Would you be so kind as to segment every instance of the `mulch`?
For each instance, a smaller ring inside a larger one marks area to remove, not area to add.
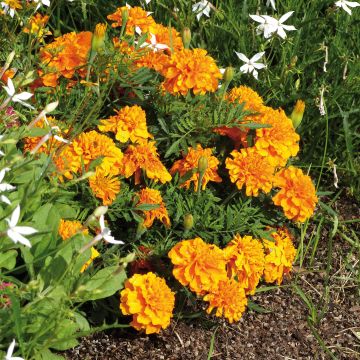
[[[68,360],[90,360],[94,359],[109,360],[194,360],[213,359],[217,360],[252,359],[260,360],[287,359],[360,359],[360,297],[359,280],[355,278],[360,275],[359,267],[360,249],[355,249],[346,241],[338,236],[334,238],[334,249],[330,278],[326,279],[326,274],[328,231],[324,230],[319,243],[315,265],[311,270],[295,268],[291,279],[287,279],[282,287],[259,293],[252,297],[252,301],[261,307],[262,313],[248,310],[237,324],[230,325],[219,319],[207,316],[191,321],[173,321],[170,327],[158,335],[143,335],[131,330],[114,330],[93,335],[82,339],[80,345],[66,353]],[[343,199],[335,206],[343,214],[338,220],[344,220],[360,217],[360,208],[351,200]],[[317,311],[311,317],[318,320],[315,324],[310,321],[311,312],[295,288],[295,283],[314,305]],[[326,302],[324,297],[326,280],[330,282]],[[360,228],[355,224],[352,229],[359,234]],[[209,353],[213,338],[213,347],[210,358]],[[345,226],[342,231],[348,231]]]

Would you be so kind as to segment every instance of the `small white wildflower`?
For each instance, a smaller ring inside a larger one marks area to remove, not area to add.
[[[5,14],[9,14],[11,18],[12,17],[13,18],[15,14],[15,9],[11,7],[6,3],[5,2],[1,2],[0,4]]]
[[[52,126],[49,132],[41,138],[39,142],[34,149],[32,149],[30,153],[33,154],[35,154],[45,142],[46,142],[52,137],[56,139],[57,141],[62,142],[67,144],[72,143],[68,140],[64,139],[56,134],[56,132],[60,132],[60,128],[57,126]],[[48,123],[45,116],[44,120]]]
[[[325,87],[322,87],[320,91],[320,98],[319,111],[321,116],[325,116],[326,115],[325,106],[324,97]]]
[[[34,1],[37,5],[35,10],[38,10],[41,5],[43,5],[49,7],[50,5],[50,0],[33,0],[33,3]]]
[[[15,243],[19,242],[20,243],[28,247],[31,247],[31,244],[29,240],[22,236],[23,235],[29,235],[33,234],[37,232],[37,230],[31,227],[25,226],[17,226],[20,216],[20,205],[18,205],[14,210],[12,214],[10,219],[8,218],[4,219],[8,222],[9,227],[6,233],[7,233],[8,237]]]
[[[254,77],[254,78],[258,80],[258,73],[257,69],[262,69],[266,67],[266,65],[262,63],[258,63],[257,61],[265,54],[265,52],[261,52],[256,54],[250,59],[246,57],[243,53],[239,53],[235,51],[236,55],[240,58],[239,59],[246,63],[244,65],[240,67],[240,71],[243,73],[252,73]]]
[[[0,172],[0,193],[7,191],[11,191],[15,189],[17,188],[7,183],[2,183],[2,181],[4,177],[6,172],[10,170],[10,168],[3,168]],[[11,203],[9,199],[4,195],[0,195],[0,201],[1,201],[9,205],[11,205]]]
[[[24,360],[23,358],[19,357],[13,357],[12,355],[15,347],[16,341],[15,343],[15,338],[10,345],[7,351],[7,353],[5,357],[5,360]]]
[[[275,1],[276,0],[267,0],[266,5],[267,6],[271,5],[271,7],[275,10],[276,10]]]
[[[341,8],[346,11],[349,15],[352,15],[352,11],[351,11],[350,7],[353,8],[360,6],[360,3],[351,1],[344,0],[340,0],[335,2],[335,6]]]
[[[28,92],[22,92],[18,94],[16,94],[14,85],[11,79],[9,78],[8,77],[7,86],[3,86],[4,89],[7,93],[9,97],[10,98],[6,99],[4,103],[6,103],[6,104],[10,101],[17,102],[29,108],[34,109],[34,107],[24,101],[31,99],[30,98],[34,95]]]
[[[209,1],[205,0],[201,0],[201,1],[197,3],[192,6],[192,10],[195,14],[196,13],[197,20],[199,21],[203,14],[204,15],[210,18],[211,5]]]
[[[153,50],[153,52],[157,52],[158,50],[162,50],[169,49],[169,46],[165,44],[158,43],[155,35],[151,33],[150,34],[150,44],[149,42],[145,42],[141,44],[141,48],[145,47],[149,48]],[[139,35],[143,34],[142,33],[142,31],[140,27],[136,26],[135,28],[135,32]],[[133,43],[137,44],[138,42],[136,41]]]
[[[105,227],[105,224],[104,215],[102,214],[99,219],[100,229],[101,230],[100,234],[96,235],[93,241],[95,243],[103,239],[107,242],[111,244],[124,244],[124,242],[120,240],[115,240],[113,236],[111,236],[111,230],[107,227]]]

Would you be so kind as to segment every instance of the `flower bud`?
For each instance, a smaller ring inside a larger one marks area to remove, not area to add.
[[[200,174],[205,173],[205,172],[208,167],[208,160],[205,156],[201,156],[199,159],[198,164],[198,171]]]
[[[44,109],[45,113],[49,113],[55,110],[57,107],[59,103],[60,102],[57,101],[50,103],[46,105]]]
[[[147,229],[144,225],[144,221],[142,221],[138,223],[136,234],[136,239],[140,239],[141,236],[145,233]]]
[[[107,26],[108,25],[100,23],[96,25],[94,33],[92,37],[92,41],[91,48],[93,51],[97,52],[103,48],[104,46],[105,35]]]
[[[129,13],[128,9],[123,9],[122,12],[122,25],[125,26],[129,17]]]
[[[303,118],[304,111],[305,109],[305,105],[304,101],[300,100],[297,100],[293,111],[290,117],[292,121],[293,125],[295,129],[299,126]]]
[[[223,75],[223,79],[225,83],[230,83],[234,77],[234,68],[229,66],[229,67],[226,68],[224,73]]]
[[[109,206],[101,206],[97,207],[93,213],[94,216],[98,218],[102,215],[105,215],[107,213],[108,207]]]
[[[183,224],[185,231],[189,231],[193,226],[194,225],[194,221],[193,217],[191,213],[187,213],[189,214],[185,214]]]
[[[15,51],[12,51],[8,56],[6,60],[5,65],[6,69],[8,68],[13,60],[15,55]]]
[[[184,28],[183,32],[182,33],[182,37],[183,43],[185,48],[188,49],[191,42],[191,36],[192,38],[191,31],[189,28]]]

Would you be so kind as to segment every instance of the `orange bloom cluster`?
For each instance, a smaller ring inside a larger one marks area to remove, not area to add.
[[[244,289],[242,284],[233,279],[227,279],[219,282],[218,286],[213,292],[209,293],[204,296],[203,300],[209,302],[209,306],[206,312],[210,314],[213,309],[217,307],[215,315],[218,317],[224,316],[231,324],[235,321],[239,321],[242,315],[246,308],[248,302],[246,296]]]
[[[313,214],[315,207],[318,201],[315,188],[310,177],[302,172],[302,170],[293,166],[281,170],[275,175],[274,186],[280,188],[280,190],[272,199],[275,205],[282,207],[285,215],[287,218],[295,221],[304,222]]]
[[[47,45],[40,50],[40,56],[42,64],[46,67],[46,71],[40,71],[41,78],[45,86],[56,87],[59,79],[62,76],[68,79],[70,79],[76,74],[85,79],[87,69],[85,65],[87,64],[89,50],[91,47],[92,32],[81,32],[77,34],[75,32],[71,32],[57,38],[51,43]]]
[[[170,227],[170,221],[167,210],[163,201],[160,191],[153,189],[149,188],[145,188],[140,191],[137,195],[138,195],[138,199],[137,206],[145,204],[151,204],[159,205],[159,207],[155,209],[149,210],[142,210],[145,216],[145,219],[143,225],[147,228],[151,227],[155,219],[159,219],[165,226]]]
[[[193,172],[191,178],[185,181],[181,186],[186,187],[188,190],[192,182],[194,183],[194,187],[195,191],[197,191],[199,183],[200,174],[198,168],[199,159],[202,158],[206,159],[207,163],[207,167],[205,171],[202,179],[201,188],[204,190],[206,186],[209,181],[220,182],[223,180],[220,177],[217,172],[219,161],[215,156],[212,156],[212,149],[208,148],[203,149],[201,145],[197,144],[196,148],[188,148],[188,153],[182,159],[175,162],[170,170],[170,172],[172,175],[178,171],[181,177],[190,172]]]
[[[94,176],[89,177],[89,184],[95,196],[101,199],[104,205],[108,205],[112,204],[120,190],[120,182],[118,178],[110,171],[104,169],[98,166]]]
[[[112,132],[116,134],[115,137],[120,142],[125,143],[129,140],[134,143],[143,141],[151,137],[150,133],[147,131],[146,116],[145,111],[139,106],[135,105],[130,107],[126,106],[120,110],[115,110],[116,114],[107,119],[101,120],[101,125],[98,126],[99,130],[103,132]]]
[[[184,286],[188,285],[190,289],[199,295],[204,295],[205,293],[217,288],[220,281],[227,279],[225,257],[223,251],[216,246],[205,243],[201,238],[197,238],[189,240],[184,240],[174,246],[170,251],[168,255],[174,265],[173,274],[176,279]]]
[[[264,278],[266,282],[271,283],[276,281],[279,286],[282,282],[284,275],[288,275],[292,268],[292,264],[295,258],[296,250],[292,242],[291,236],[287,229],[279,229],[278,231],[271,234],[274,240],[275,241],[271,241],[264,239],[263,241],[265,249],[265,261]]]
[[[49,19],[49,15],[44,15],[44,16],[39,13],[37,13],[32,17],[31,17],[28,23],[24,29],[22,30],[26,33],[28,33],[36,35],[40,39],[44,37],[44,35],[49,35],[52,33],[49,31],[45,32],[45,27]]]
[[[246,236],[242,237],[237,234],[224,250],[227,263],[227,269],[229,278],[234,278],[236,277],[239,284],[244,289],[246,294],[254,294],[257,286],[263,273],[265,263],[263,246],[260,241],[254,239],[250,236]]]
[[[245,184],[246,188],[246,196],[258,196],[260,189],[266,193],[270,192],[272,188],[272,184],[275,167],[269,162],[267,157],[263,157],[255,148],[246,148],[239,151],[234,150],[230,153],[233,159],[227,158],[225,162],[230,175],[230,179],[240,190]]]
[[[265,106],[262,111],[261,123],[272,126],[269,128],[261,128],[256,130],[255,147],[261,155],[268,158],[269,162],[275,166],[285,166],[288,159],[298,153],[299,149],[299,143],[300,137],[295,131],[291,120],[286,116],[285,112],[281,109],[276,110]]]
[[[58,232],[60,236],[63,240],[66,240],[70,238],[79,232],[81,232],[85,234],[88,234],[88,230],[83,228],[83,226],[80,221],[74,221],[61,219],[59,225]]]
[[[130,145],[124,153],[124,157],[122,161],[121,168],[120,172],[127,178],[135,174],[135,183],[138,184],[140,183],[141,170],[145,171],[147,177],[154,180],[155,182],[160,181],[161,183],[165,183],[171,180],[171,176],[165,167],[161,162],[154,142],[145,142],[145,141],[140,144],[136,145]]]
[[[125,32],[129,35],[134,35],[135,27],[139,27],[143,33],[153,33],[153,28],[155,27],[156,23],[152,16],[149,15],[145,10],[140,7],[130,7],[124,6],[116,9],[114,13],[107,16],[108,19],[114,21],[112,25],[113,28],[122,27],[124,15],[126,18],[126,28]]]
[[[169,326],[175,302],[175,295],[167,285],[164,279],[157,277],[154,273],[150,272],[144,275],[136,274],[126,280],[124,290],[121,291],[121,298],[120,309],[124,315],[133,315],[131,325],[138,330],[144,330],[146,334],[159,333],[161,329],[165,329]]]
[[[172,53],[167,62],[160,71],[161,75],[163,75],[165,79],[163,83],[163,88],[169,93],[174,95],[179,94],[186,95],[191,88],[194,94],[198,94],[203,95],[207,92],[215,92],[218,87],[218,80],[222,78],[220,71],[213,58],[207,55],[207,51],[203,49],[196,49],[192,50],[184,49],[183,50]]]

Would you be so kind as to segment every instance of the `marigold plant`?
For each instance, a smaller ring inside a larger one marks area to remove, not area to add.
[[[144,330],[146,334],[159,333],[161,329],[165,329],[169,326],[175,302],[175,295],[166,284],[165,280],[156,276],[154,273],[150,272],[144,275],[136,274],[126,280],[124,290],[121,291],[121,298],[120,309],[124,315],[132,315],[133,319],[130,324],[137,330]]]
[[[287,229],[280,229],[276,232],[273,232],[271,235],[274,241],[264,239],[263,242],[265,249],[265,259],[264,278],[266,282],[271,283],[276,281],[279,286],[282,282],[284,276],[289,274],[292,268],[292,265],[296,254],[296,250],[292,242],[291,235]]]
[[[205,158],[207,162],[207,166],[205,171],[202,177],[202,181],[201,188],[204,190],[209,181],[217,182],[221,182],[222,180],[217,172],[219,161],[216,157],[212,155],[212,149],[208,148],[203,149],[201,145],[197,144],[196,148],[188,148],[188,153],[184,155],[182,159],[175,162],[170,170],[170,172],[172,175],[179,171],[180,176],[183,176],[189,172],[193,172],[192,176],[181,185],[189,189],[191,183],[194,183],[194,190],[197,191],[200,178],[200,173],[198,168],[199,158]]]
[[[215,245],[207,244],[200,238],[197,238],[189,240],[184,240],[175,245],[170,251],[168,255],[174,265],[173,274],[176,279],[184,286],[189,286],[191,290],[200,295],[217,288],[219,281],[227,279],[225,257],[223,251]]]
[[[89,233],[88,232],[88,229],[84,228],[81,222],[76,220],[67,220],[61,219],[59,225],[58,232],[60,236],[63,240],[66,240],[70,238],[76,234],[81,232],[85,234]]]
[[[145,219],[142,225],[149,229],[153,224],[154,220],[157,219],[161,221],[165,226],[170,227],[170,219],[166,208],[162,198],[159,190],[148,188],[143,188],[138,194],[137,192],[138,198],[137,206],[144,204],[150,204],[159,205],[159,207],[155,209],[149,210],[142,210],[143,214],[145,215]]]
[[[288,168],[280,170],[275,176],[274,181],[274,187],[281,189],[277,193],[272,199],[275,205],[281,206],[286,217],[294,221],[304,222],[311,217],[318,201],[315,188],[311,179],[309,176],[304,174],[302,170],[293,166],[289,166]]]
[[[234,279],[227,279],[219,282],[218,287],[214,289],[211,293],[206,294],[202,300],[209,302],[209,306],[206,313],[211,313],[214,308],[216,308],[216,313],[214,314],[218,317],[224,317],[231,323],[239,321],[246,308],[248,300],[247,300],[243,286]]]
[[[245,184],[246,190],[246,196],[259,196],[259,189],[266,193],[270,192],[272,188],[272,184],[275,168],[269,161],[268,158],[261,156],[255,147],[242,149],[239,151],[234,149],[231,153],[232,158],[227,158],[225,162],[227,168],[229,172],[231,182],[235,183],[239,190],[241,190]]]
[[[238,233],[224,250],[227,263],[227,271],[230,278],[236,278],[239,283],[244,289],[247,294],[254,294],[257,286],[263,274],[265,262],[265,257],[263,247],[260,241],[255,239],[250,236],[241,237]]]

